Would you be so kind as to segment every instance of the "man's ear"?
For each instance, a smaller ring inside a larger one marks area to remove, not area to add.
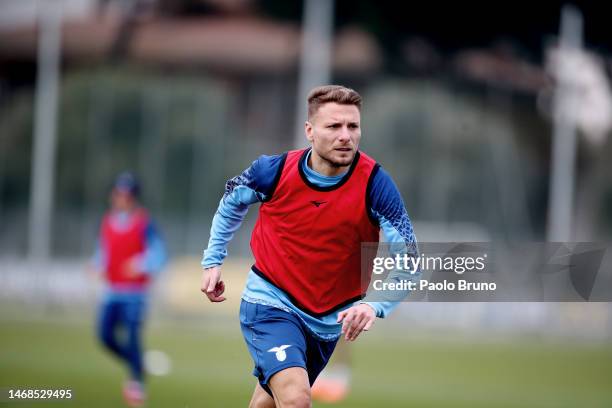
[[[305,132],[306,137],[309,142],[312,142],[313,140],[313,128],[312,124],[308,121],[306,121],[304,126]]]

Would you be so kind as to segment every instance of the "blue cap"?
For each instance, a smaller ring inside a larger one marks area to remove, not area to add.
[[[119,174],[115,180],[113,187],[118,190],[131,192],[130,193],[137,198],[140,194],[140,184],[138,180],[134,174],[126,171]]]

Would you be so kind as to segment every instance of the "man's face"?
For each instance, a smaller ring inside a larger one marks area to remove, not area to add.
[[[129,191],[117,188],[114,188],[111,193],[110,200],[112,209],[116,211],[129,211],[134,208],[136,202],[134,197]]]
[[[351,164],[357,151],[361,136],[360,119],[360,112],[356,105],[343,105],[335,103],[328,103],[319,107],[318,111],[306,122],[305,129],[307,138],[312,144],[313,148],[313,152],[334,167],[343,167]]]

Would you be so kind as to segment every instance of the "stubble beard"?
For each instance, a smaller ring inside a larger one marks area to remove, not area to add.
[[[319,155],[330,167],[335,168],[347,167],[350,166],[355,158],[356,152],[352,150],[351,154],[352,153],[351,157],[346,160],[347,161],[343,160],[342,162],[334,160],[334,159],[330,157],[332,155],[323,155],[319,154]]]

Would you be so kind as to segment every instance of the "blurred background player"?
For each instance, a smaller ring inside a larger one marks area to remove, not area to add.
[[[140,185],[136,177],[127,171],[116,177],[110,196],[110,209],[102,219],[97,246],[93,261],[95,269],[104,276],[105,288],[98,320],[98,336],[105,347],[129,368],[129,379],[124,383],[123,394],[129,406],[141,406],[146,398],[144,386],[144,375],[141,340],[141,331],[145,314],[149,287],[153,277],[160,271],[166,262],[167,257],[165,245],[147,210],[139,203]],[[118,330],[125,336],[118,336]]]

